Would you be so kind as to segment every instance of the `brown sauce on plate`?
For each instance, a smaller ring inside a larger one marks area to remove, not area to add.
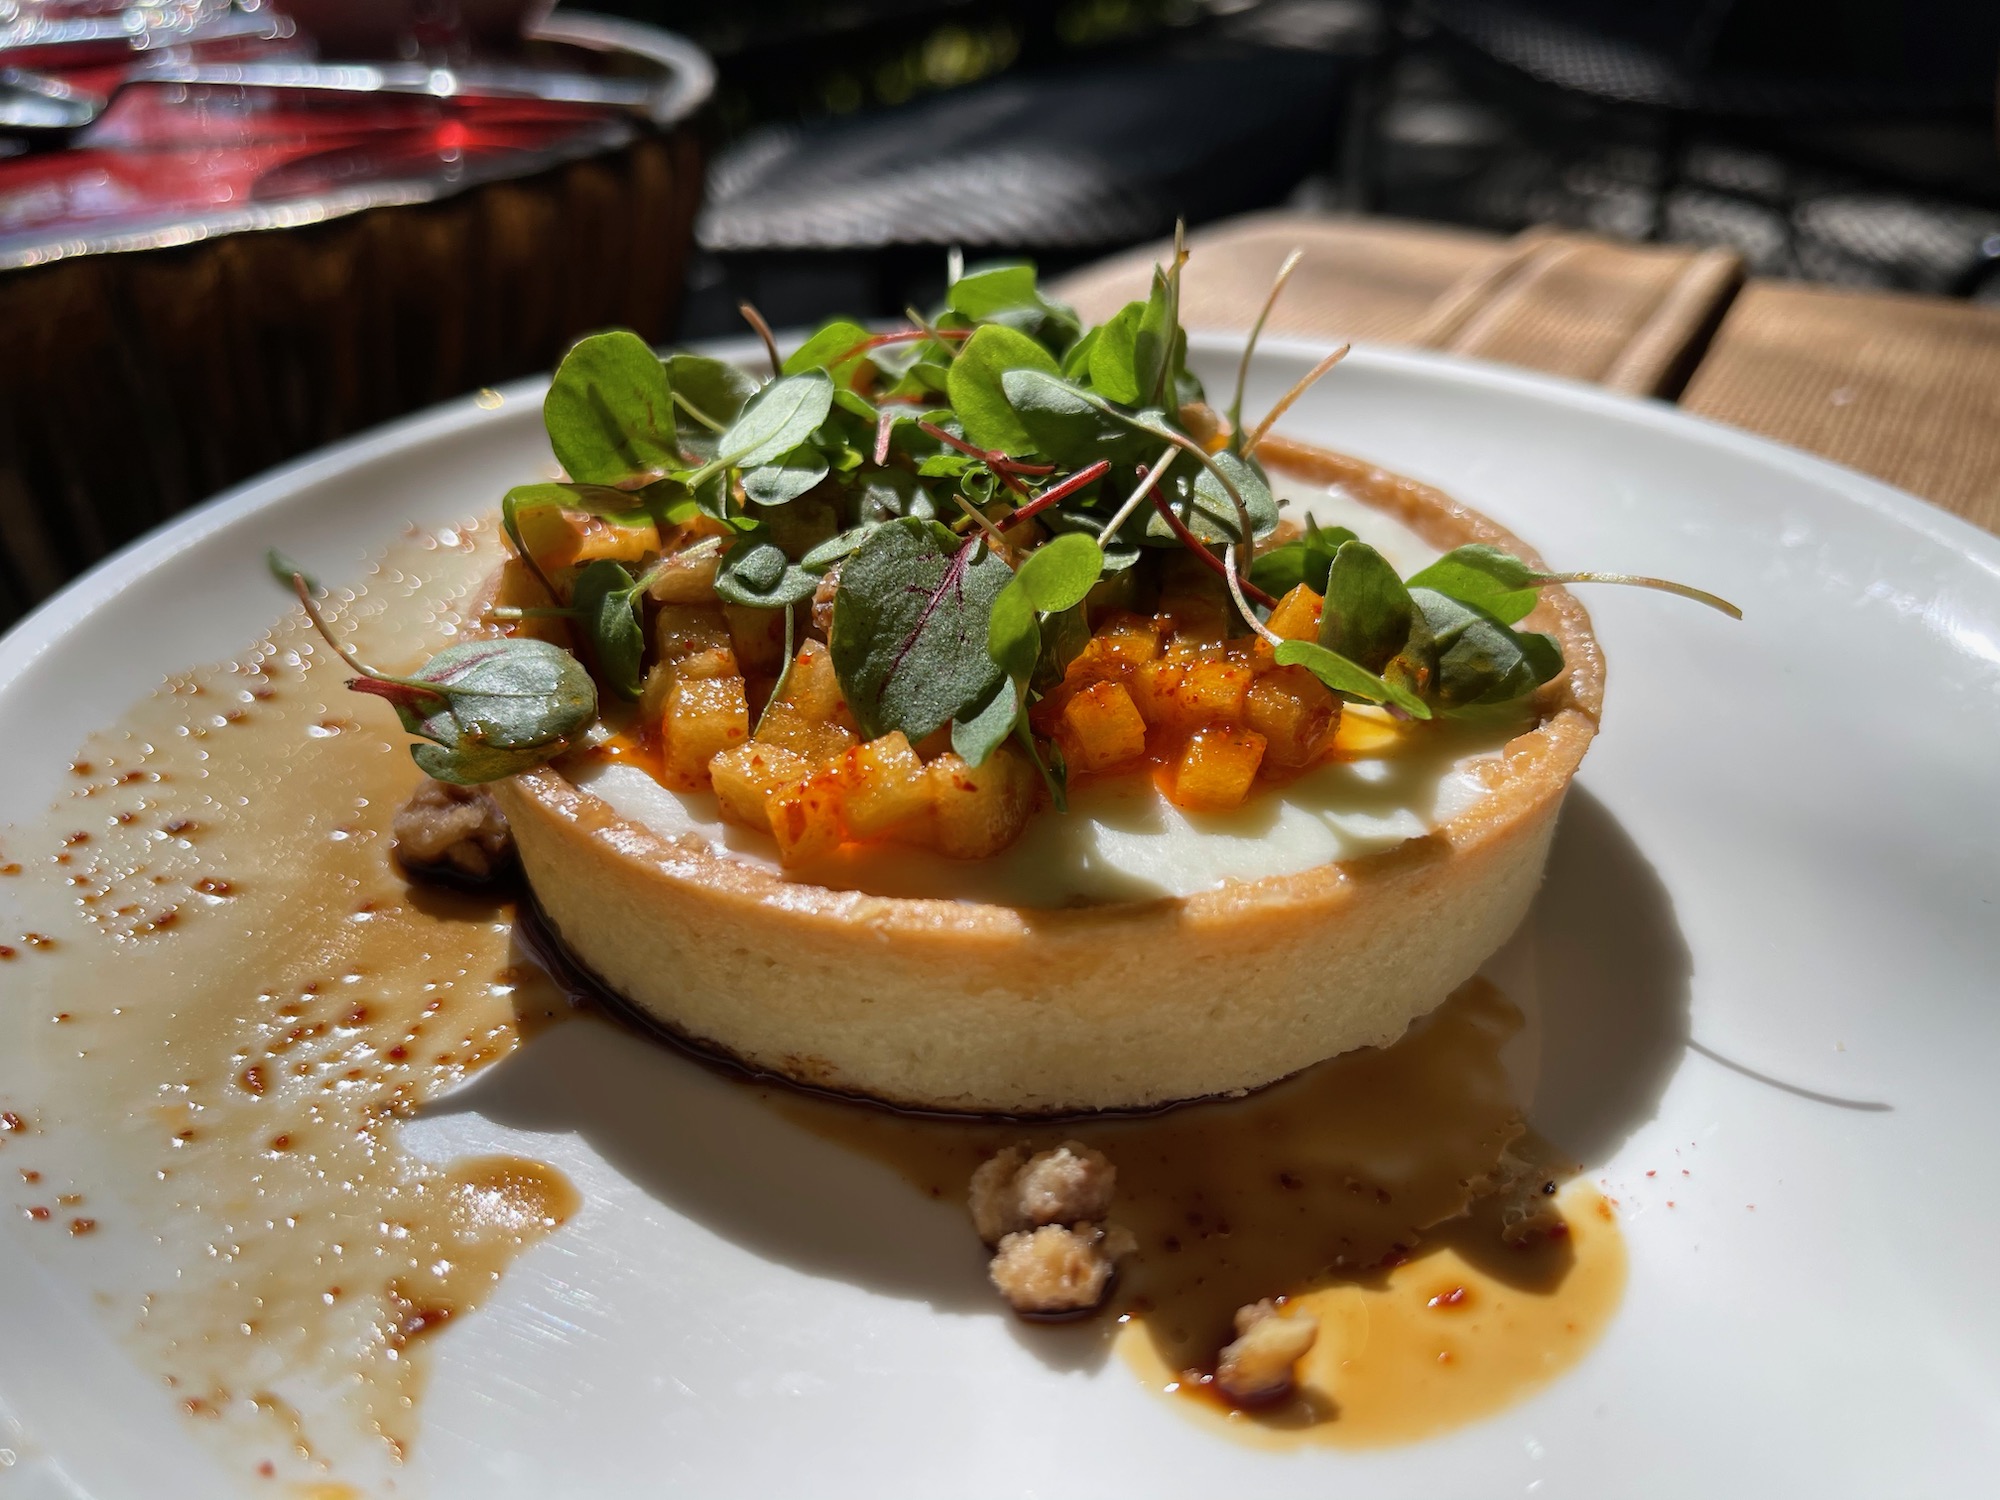
[[[236,1438],[259,1474],[342,1495],[370,1466],[328,1457],[362,1444],[391,1472],[416,1434],[428,1336],[479,1306],[518,1254],[578,1212],[578,1194],[552,1167],[512,1156],[429,1162],[405,1147],[399,1126],[572,1005],[518,942],[508,901],[409,884],[388,857],[390,820],[418,779],[403,743],[294,611],[241,659],[179,676],[80,751],[49,820],[0,844],[20,929],[0,934],[8,975],[0,1028],[0,1136],[20,1212],[44,1256],[151,1269],[102,1283],[99,1300],[200,1428]],[[777,1088],[776,1107],[814,1131],[892,1165],[924,1194],[962,1203],[970,1171],[999,1144],[1080,1138],[1110,1153],[1121,1174],[1116,1216],[1140,1242],[1096,1328],[1139,1376],[1198,1418],[1259,1441],[1401,1442],[1453,1427],[1520,1398],[1578,1360],[1613,1315],[1623,1282],[1623,1247],[1608,1205],[1576,1181],[1554,1195],[1568,1232],[1525,1250],[1503,1245],[1492,1207],[1468,1206],[1511,1149],[1556,1183],[1568,1172],[1524,1131],[1499,1053],[1522,1019],[1499,992],[1475,982],[1395,1047],[1338,1058],[1261,1093],[1140,1118],[1022,1123],[922,1118]],[[394,668],[448,645],[494,553],[470,531],[409,538],[334,608],[366,656]],[[1253,1418],[1227,1410],[1190,1374],[1211,1366],[1236,1306],[1275,1294],[1302,1299],[1322,1320],[1296,1399]]]
[[[514,948],[507,905],[407,884],[387,857],[390,819],[419,778],[399,735],[342,685],[347,674],[294,611],[243,658],[180,676],[88,744],[46,824],[5,838],[6,855],[36,877],[12,883],[40,942],[15,941],[7,986],[7,1045],[21,1048],[0,1102],[23,1129],[6,1137],[9,1162],[89,1194],[89,1213],[50,1221],[44,1255],[62,1255],[82,1233],[152,1268],[145,1284],[107,1283],[105,1304],[192,1418],[283,1457],[282,1476],[319,1482],[323,1450],[363,1432],[362,1450],[399,1458],[415,1433],[427,1335],[479,1305],[518,1254],[577,1212],[577,1193],[552,1167],[508,1156],[432,1163],[404,1148],[398,1127],[426,1103],[516,1047],[523,1020],[564,1003]],[[412,538],[379,564],[365,591],[336,605],[364,652],[393,666],[447,645],[460,603],[490,563],[456,536]]]
[[[1610,1206],[1547,1146],[1526,1133],[1500,1052],[1523,1018],[1490,983],[1475,979],[1392,1048],[1355,1051],[1246,1098],[1205,1102],[1146,1117],[1023,1123],[921,1117],[788,1093],[778,1107],[816,1132],[888,1163],[924,1194],[963,1202],[970,1172],[995,1149],[1022,1140],[1040,1149],[1074,1138],[1107,1153],[1119,1172],[1113,1220],[1134,1232],[1140,1248],[1122,1267],[1105,1322],[1121,1356],[1147,1383],[1245,1436],[1365,1447],[1414,1440],[1500,1409],[1555,1377],[1589,1350],[1616,1310],[1624,1283],[1625,1253]],[[1299,1395],[1278,1409],[1250,1415],[1229,1410],[1193,1372],[1212,1368],[1238,1306],[1281,1294],[1300,1301],[1320,1318],[1320,1340],[1304,1364]],[[1530,1194],[1550,1190],[1561,1226],[1518,1247],[1503,1242],[1499,1195],[1478,1196],[1510,1163]]]

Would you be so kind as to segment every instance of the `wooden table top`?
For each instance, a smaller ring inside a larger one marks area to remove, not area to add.
[[[2000,533],[2000,310],[1941,299],[1744,278],[1738,257],[1723,250],[1622,244],[1559,231],[1532,230],[1510,239],[1471,230],[1384,220],[1269,214],[1231,221],[1196,235],[1184,278],[1183,319],[1190,328],[1249,328],[1284,257],[1296,247],[1306,254],[1266,328],[1270,333],[1399,343],[1492,359],[1678,402],[1689,410],[1825,456],[1913,492],[1984,528]],[[1161,247],[1150,247],[1078,271],[1056,289],[1092,322],[1144,293]]]

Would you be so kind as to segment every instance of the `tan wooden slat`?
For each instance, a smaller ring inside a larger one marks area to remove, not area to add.
[[[1752,281],[1735,301],[1683,396],[1687,409],[1796,445],[1902,486],[1990,530],[2000,531],[2000,310],[1916,295],[1853,292],[1778,282]]]

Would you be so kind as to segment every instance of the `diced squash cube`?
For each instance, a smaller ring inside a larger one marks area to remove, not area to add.
[[[806,719],[823,722],[835,720],[844,708],[844,700],[828,647],[822,642],[808,639],[797,653],[790,673],[786,680],[784,699]]]
[[[935,842],[940,852],[955,858],[983,858],[1005,848],[1020,835],[1037,803],[1039,784],[1037,773],[1022,752],[1011,744],[1002,744],[976,770],[954,753],[945,753],[928,766],[936,805]]]
[[[1122,679],[1157,657],[1160,650],[1159,632],[1153,621],[1142,616],[1122,614],[1115,617],[1093,635],[1065,670],[1064,686],[1075,690],[1096,681]]]
[[[1232,607],[1226,598],[1219,594],[1188,596],[1163,596],[1160,606],[1161,614],[1168,636],[1166,648],[1168,654],[1183,655],[1198,654],[1218,648],[1227,638]]]
[[[744,672],[765,675],[776,675],[784,662],[785,612],[781,609],[764,609],[724,603],[722,608],[735,654]]]
[[[709,763],[717,753],[743,743],[749,736],[747,697],[742,677],[678,678],[669,690],[662,730],[667,772],[688,784],[707,785]]]
[[[1266,759],[1277,766],[1296,767],[1308,765],[1324,752],[1339,722],[1341,703],[1312,673],[1299,665],[1272,669],[1256,679],[1248,695],[1245,716],[1248,727],[1267,739]]]
[[[1267,622],[1267,629],[1285,640],[1318,641],[1323,605],[1322,597],[1307,585],[1298,584],[1277,602]]]
[[[500,569],[488,608],[547,608],[556,602],[524,562],[517,558],[509,558]],[[539,639],[569,649],[573,644],[568,622],[560,617],[537,616],[504,622],[509,635]]]
[[[1175,769],[1171,797],[1178,806],[1195,811],[1225,811],[1240,805],[1254,782],[1266,748],[1265,737],[1248,730],[1209,727],[1192,735]]]
[[[777,788],[804,779],[813,768],[803,758],[782,747],[750,741],[717,753],[709,763],[710,777],[725,817],[767,833],[773,830],[767,801]]]
[[[763,716],[758,727],[757,738],[762,742],[785,746],[804,756],[816,765],[824,764],[839,757],[855,744],[857,735],[842,724],[816,722],[806,719],[783,702],[772,706]]]
[[[1145,750],[1147,725],[1126,688],[1117,682],[1097,682],[1070,698],[1062,710],[1060,737],[1064,753],[1071,766],[1080,771],[1098,771],[1138,758]]]
[[[1141,668],[1135,676],[1133,698],[1148,725],[1178,731],[1191,730],[1210,723],[1240,721],[1255,674],[1251,667],[1241,662],[1207,659],[1184,661],[1161,659]]]
[[[720,610],[712,606],[665,604],[658,609],[653,630],[658,661],[673,667],[677,676],[712,677],[739,675],[728,629]]]
[[[842,841],[841,789],[836,778],[825,770],[776,787],[766,801],[771,830],[778,843],[782,863],[791,867],[835,852]]]
[[[521,512],[517,524],[525,550],[548,572],[603,558],[632,563],[660,549],[658,530],[650,520],[633,525],[613,524],[597,517],[550,507],[538,507]]]
[[[1399,722],[1385,710],[1373,704],[1345,704],[1332,743],[1334,753],[1345,758],[1368,758],[1393,754],[1405,744],[1405,736]]]
[[[874,839],[901,835],[927,841],[935,794],[928,769],[899,730],[848,750],[838,765],[845,827],[851,838]]]
[[[716,603],[714,581],[723,553],[720,539],[709,539],[675,552],[664,558],[658,575],[649,587],[650,597],[663,604],[688,605],[712,605]]]

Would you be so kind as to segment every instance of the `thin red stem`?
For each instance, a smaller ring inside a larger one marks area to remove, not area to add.
[[[928,422],[920,421],[916,425],[925,433],[968,455],[986,462],[998,478],[1014,492],[1025,499],[1029,493],[1024,485],[1004,466],[1008,461],[1006,455],[984,450]]]
[[[849,349],[835,359],[826,362],[828,367],[836,367],[857,356],[884,345],[928,339],[955,340],[969,337],[971,330],[944,329],[935,330],[921,329],[906,329],[874,335]]]
[[[1096,480],[1109,471],[1109,461],[1100,459],[1043,492],[1033,500],[1016,510],[999,524],[1003,531],[1077,492]]]
[[[1179,539],[1207,565],[1227,582],[1230,576],[1227,564],[1213,553],[1178,517],[1164,494],[1155,491],[1151,498],[1156,509]],[[1240,580],[1244,593],[1256,602],[1268,608],[1275,606],[1278,600],[1245,578]]]

